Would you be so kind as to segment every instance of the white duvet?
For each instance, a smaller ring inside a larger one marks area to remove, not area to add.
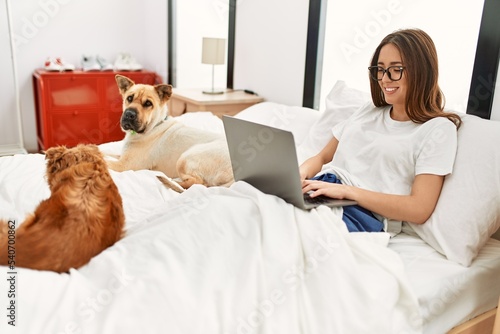
[[[61,274],[17,268],[15,327],[8,324],[9,276],[7,267],[0,268],[0,333],[215,333],[219,334],[280,333],[421,333],[421,321],[417,300],[410,289],[400,256],[386,247],[388,239],[386,234],[349,234],[341,218],[341,210],[322,207],[309,211],[302,211],[276,197],[264,194],[244,182],[237,182],[229,188],[194,186],[181,195],[164,188],[151,171],[111,172],[123,200],[126,217],[126,237],[97,256],[87,265],[68,274]],[[44,179],[45,163],[42,154],[32,154],[0,158],[0,217],[23,220],[49,192]]]

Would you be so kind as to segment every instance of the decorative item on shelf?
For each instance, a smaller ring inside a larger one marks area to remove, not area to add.
[[[202,52],[202,63],[212,65],[212,87],[210,91],[203,91],[204,94],[222,94],[224,91],[215,91],[214,86],[214,69],[215,65],[219,65],[224,64],[225,60],[225,46],[226,40],[221,38],[211,38],[203,37]]]
[[[83,71],[100,71],[101,69],[100,65],[97,62],[95,57],[88,55],[82,55],[81,60],[81,66]]]
[[[99,55],[97,55],[96,58],[97,63],[100,65],[101,71],[112,71],[114,68],[113,64],[105,58]]]
[[[63,58],[59,57],[48,57],[45,62],[44,65],[44,69],[47,71],[57,71],[61,72],[66,71],[74,71],[76,66],[72,64],[65,61]]]
[[[111,71],[114,69],[112,64],[106,59],[101,56],[98,55],[94,57],[90,55],[84,54],[81,59],[81,63],[82,71]]]
[[[142,65],[130,54],[125,52],[124,52],[118,55],[114,63],[114,70],[117,71],[139,71],[143,69]]]

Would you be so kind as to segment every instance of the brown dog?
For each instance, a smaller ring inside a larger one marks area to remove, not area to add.
[[[71,268],[78,268],[87,263],[95,256],[121,238],[124,225],[124,216],[121,198],[98,148],[94,145],[80,145],[74,148],[56,147],[48,149],[46,153],[47,166],[46,171],[47,179],[51,192],[51,196],[39,204],[34,213],[25,220],[14,233],[14,222],[0,222],[0,265],[13,264],[17,267],[24,267],[33,269],[66,272]]]
[[[109,161],[108,164],[111,169],[118,171],[147,169],[160,171],[169,177],[175,179],[182,188],[186,189],[195,184],[202,184],[206,186],[229,186],[234,180],[226,141],[222,135],[185,126],[172,118],[168,118],[167,102],[172,93],[172,87],[164,83],[156,86],[136,84],[128,78],[120,75],[116,75],[116,81],[123,99],[123,111],[120,123],[122,130],[126,133],[123,151],[118,161]],[[160,178],[166,185],[177,191],[183,191],[176,184],[164,178]]]

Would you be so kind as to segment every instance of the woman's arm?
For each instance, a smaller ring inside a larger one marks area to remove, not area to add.
[[[329,197],[343,199],[349,199],[357,201],[360,206],[388,218],[396,220],[406,221],[418,224],[425,223],[435,209],[444,181],[444,176],[429,174],[420,174],[415,177],[410,195],[398,195],[386,194],[367,190],[357,187],[318,181],[307,180],[303,181],[303,192],[314,191],[311,196],[325,195]]]
[[[323,165],[331,161],[339,143],[337,139],[334,136],[323,149],[316,155],[308,159],[299,167],[301,179],[303,181],[308,178],[315,176],[321,169]]]

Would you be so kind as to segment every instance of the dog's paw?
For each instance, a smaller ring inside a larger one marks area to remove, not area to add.
[[[178,183],[171,179],[167,177],[163,176],[157,176],[157,179],[168,188],[173,190],[179,193],[181,193],[185,191],[185,189],[178,184]]]
[[[104,159],[107,161],[118,161],[120,159],[121,155],[117,154],[113,154],[107,153],[105,154],[104,155]]]
[[[123,170],[119,167],[121,167],[118,161],[116,160],[110,159],[106,159],[105,157],[105,163],[108,169],[111,170],[118,172],[122,172]]]

